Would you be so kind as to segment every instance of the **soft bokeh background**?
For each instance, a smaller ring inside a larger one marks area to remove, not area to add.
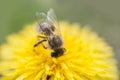
[[[104,38],[109,44],[109,45],[113,46],[113,48],[115,53],[115,57],[116,59],[117,57],[119,70],[120,70],[120,30],[120,0],[0,0],[0,44],[1,44],[5,42],[5,38],[10,34],[17,32],[22,29],[22,28],[25,24],[29,24],[34,22],[36,21],[35,14],[37,12],[44,12],[48,11],[49,8],[53,8],[55,11],[57,15],[59,20],[66,20],[72,23],[77,22],[81,24],[82,25],[90,25],[92,30],[97,32],[99,35],[99,36]],[[119,72],[120,74],[120,71]]]

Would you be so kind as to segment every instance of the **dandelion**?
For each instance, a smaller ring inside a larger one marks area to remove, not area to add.
[[[60,22],[60,25],[62,34],[64,41],[64,47],[66,48],[66,52],[62,56],[55,58],[50,56],[52,51],[49,49],[44,49],[41,44],[35,48],[33,46],[38,40],[39,39],[35,36],[38,35],[38,34],[36,30],[33,28],[37,25],[36,24],[28,25],[26,25],[24,29],[18,33],[8,36],[6,45],[5,43],[0,47],[1,51],[0,53],[1,57],[0,68],[1,80],[118,80],[117,68],[116,67],[116,62],[114,58],[113,53],[111,48],[103,39],[99,38],[97,34],[93,32],[86,26],[82,29],[81,26],[77,24],[70,24],[67,22]],[[45,44],[47,43],[42,43]]]

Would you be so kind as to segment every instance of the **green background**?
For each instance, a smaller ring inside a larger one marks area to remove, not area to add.
[[[55,11],[59,20],[66,20],[71,23],[77,22],[84,26],[85,25],[90,25],[92,30],[98,33],[100,37],[103,37],[108,43],[110,45],[113,47],[115,53],[115,57],[118,61],[118,66],[120,71],[120,68],[120,28],[120,0],[0,0],[0,44],[4,43],[5,41],[6,36],[7,36],[10,34],[17,32],[22,29],[22,28],[25,24],[29,24],[34,22],[36,21],[35,14],[37,12],[44,12],[48,11],[49,8],[53,8]]]

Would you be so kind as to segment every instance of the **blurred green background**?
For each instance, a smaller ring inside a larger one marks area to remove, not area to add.
[[[22,28],[25,24],[29,24],[34,22],[36,21],[35,14],[37,12],[44,12],[48,11],[49,8],[53,8],[55,11],[57,15],[59,20],[67,20],[67,21],[72,23],[77,22],[81,24],[82,25],[90,25],[92,30],[97,32],[99,35],[99,36],[104,38],[109,44],[109,45],[113,46],[115,54],[116,59],[117,57],[119,69],[120,70],[120,30],[120,0],[0,0],[0,44],[4,43],[5,41],[6,36],[7,36],[12,33],[14,33],[22,29]]]

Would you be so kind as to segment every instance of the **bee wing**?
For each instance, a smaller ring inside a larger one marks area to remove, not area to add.
[[[49,23],[55,27],[55,33],[61,36],[61,33],[58,21],[57,22],[57,18],[55,14],[53,9],[50,9],[47,13],[47,20]]]
[[[45,13],[41,12],[42,13],[37,12],[36,15],[36,17],[38,24],[36,27],[37,31],[39,32],[43,31],[41,29],[43,28],[39,27],[41,26],[39,25],[47,19],[47,15]]]

